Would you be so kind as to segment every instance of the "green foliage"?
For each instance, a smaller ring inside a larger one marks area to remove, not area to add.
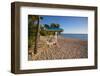
[[[28,45],[29,49],[33,44],[34,46],[34,44],[36,40],[38,27],[39,23],[37,22],[43,19],[43,18],[41,15],[40,17],[37,15],[29,15],[28,18]],[[59,28],[60,26],[60,24],[52,23],[50,25],[46,24],[42,25],[40,23],[40,27],[39,32],[41,36],[55,35],[54,34],[56,33],[52,31],[51,32],[49,31],[45,31],[45,28]],[[60,32],[59,31],[59,33],[60,33]]]
[[[47,32],[43,30],[41,32],[40,30],[40,35],[45,36],[47,35]]]
[[[37,15],[28,15],[28,47],[30,48],[35,42],[37,34],[38,26],[38,22],[39,18],[41,21],[43,18],[44,17],[40,17]],[[42,26],[42,28],[43,28],[43,27]]]
[[[51,26],[49,27],[55,28],[59,28],[61,26],[59,24],[51,23]]]
[[[34,35],[34,37],[30,36],[28,39],[28,47],[30,48],[35,42],[34,43],[35,37]]]
[[[36,34],[37,30],[37,23],[36,25],[37,20],[37,16],[29,15],[28,18],[28,47],[30,48],[35,42],[36,35],[37,33]]]
[[[45,36],[50,35],[54,35],[56,33],[52,31],[48,31],[50,32],[44,30],[44,28],[59,28],[61,26],[59,24],[51,23],[51,25],[46,24],[45,23],[43,27],[42,25],[40,26],[41,32],[40,30],[40,35]],[[60,32],[59,31],[59,33],[60,33]]]
[[[47,24],[44,24],[44,27],[49,28],[51,27]]]

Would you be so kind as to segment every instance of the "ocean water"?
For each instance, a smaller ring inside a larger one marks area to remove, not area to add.
[[[88,34],[61,34],[61,36],[63,36],[65,38],[71,38],[83,40],[88,40]]]

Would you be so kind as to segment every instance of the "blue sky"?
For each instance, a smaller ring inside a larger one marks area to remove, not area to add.
[[[77,34],[87,34],[88,32],[88,18],[86,17],[82,17],[68,16],[42,16],[43,18],[44,19],[39,22],[42,24],[48,24],[55,23],[60,24],[60,28],[63,28],[64,29],[63,33]]]

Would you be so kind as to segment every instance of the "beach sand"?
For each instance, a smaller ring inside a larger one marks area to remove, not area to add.
[[[42,41],[44,38],[39,41],[39,43],[42,45],[39,46],[37,50],[37,54],[33,54],[32,56],[29,54],[28,60],[47,60],[62,59],[72,59],[87,58],[88,56],[88,45],[87,41],[83,41],[78,39],[64,38],[60,36],[58,36],[58,45],[54,45],[50,47],[48,46]],[[28,50],[30,52],[34,50],[35,49],[31,48]],[[41,44],[42,43],[43,43],[45,44]]]

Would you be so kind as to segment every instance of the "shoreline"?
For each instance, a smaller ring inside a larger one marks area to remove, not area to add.
[[[60,38],[65,39],[69,39],[76,40],[86,41],[88,40],[76,38],[66,37],[60,35],[60,36],[57,37]]]
[[[63,36],[65,38],[75,39],[79,39],[83,41],[84,39],[84,41],[87,40],[88,40],[88,34],[61,34],[58,36]]]

